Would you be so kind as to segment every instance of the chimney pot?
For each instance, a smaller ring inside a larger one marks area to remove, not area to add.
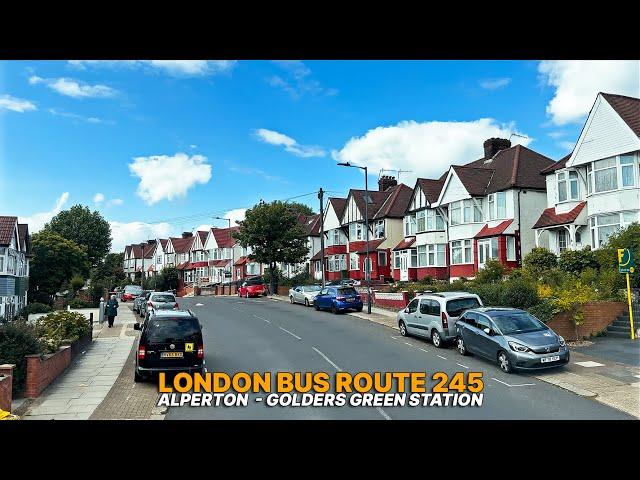
[[[511,147],[511,143],[509,139],[497,138],[496,137],[487,139],[483,144],[484,150],[484,159],[488,160],[489,159],[493,158],[495,154],[502,150],[507,149]]]
[[[383,192],[397,185],[397,180],[392,176],[386,175],[382,175],[379,180],[378,183],[379,187],[379,191]]]

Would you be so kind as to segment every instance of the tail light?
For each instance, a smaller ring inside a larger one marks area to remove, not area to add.
[[[176,303],[175,302],[173,309],[176,310],[179,308],[178,304]]]
[[[197,351],[197,358],[201,359],[204,358],[204,349],[203,345],[199,345]]]
[[[152,307],[153,305],[151,301],[148,301],[147,304],[148,307]]]
[[[145,346],[139,346],[138,353],[138,359],[145,359],[146,351],[146,350]]]
[[[448,320],[447,315],[444,311],[441,314],[441,318],[443,330],[448,328]]]

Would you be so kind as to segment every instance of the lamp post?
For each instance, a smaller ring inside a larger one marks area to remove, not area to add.
[[[213,219],[227,220],[228,222],[228,228],[232,227],[231,226],[231,219],[222,217],[213,217]]]
[[[365,271],[365,277],[367,289],[367,313],[371,315],[371,292],[370,283],[371,271],[370,266],[372,262],[369,257],[370,253],[369,248],[369,230],[368,207],[369,200],[368,189],[368,167],[364,166],[365,167],[350,164],[349,162],[341,162],[336,165],[360,169],[365,171],[365,195],[364,199],[365,207],[365,222],[366,248]]]

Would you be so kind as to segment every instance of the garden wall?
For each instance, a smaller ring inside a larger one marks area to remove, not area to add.
[[[408,291],[396,292],[382,292],[374,290],[372,292],[372,304],[379,307],[399,310],[405,308],[410,300],[409,293]],[[361,295],[364,301],[366,302],[367,295],[365,293]]]
[[[71,346],[62,346],[57,353],[46,355],[42,355],[38,354],[26,356],[27,368],[25,397],[32,398],[38,397],[43,390],[58,376],[68,367],[71,362]]]
[[[13,369],[16,365],[8,364],[0,365],[0,410],[11,412],[12,396],[12,385]]]
[[[627,305],[623,302],[591,302],[584,305],[583,308],[585,319],[584,323],[578,327],[578,334],[580,338],[587,338],[601,332],[619,316],[626,311]],[[575,327],[569,312],[563,312],[555,315],[547,324],[552,329],[567,340],[575,340]]]

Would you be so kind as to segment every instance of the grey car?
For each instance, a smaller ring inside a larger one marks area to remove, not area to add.
[[[143,297],[138,297],[143,299],[139,302],[138,311],[139,316],[143,318],[146,316],[147,304],[148,300],[150,296],[155,291],[147,291],[149,292],[145,293]]]
[[[526,311],[512,308],[477,308],[468,310],[459,318],[456,324],[457,336],[456,345],[460,354],[472,353],[496,362],[505,373],[510,373],[515,370],[536,370],[557,367],[568,364],[570,357],[569,350],[563,338]]]
[[[289,298],[291,303],[299,303],[303,304],[307,307],[313,305],[315,297],[317,296],[321,289],[321,287],[317,285],[305,285],[301,286],[297,286],[289,290]]]
[[[145,302],[152,290],[143,290],[142,294],[137,297],[134,299],[132,308],[134,312],[140,314],[141,312],[140,308],[142,303]]]
[[[149,317],[151,311],[156,310],[177,310],[179,307],[174,294],[170,292],[152,292],[146,302],[145,314],[145,318]]]

